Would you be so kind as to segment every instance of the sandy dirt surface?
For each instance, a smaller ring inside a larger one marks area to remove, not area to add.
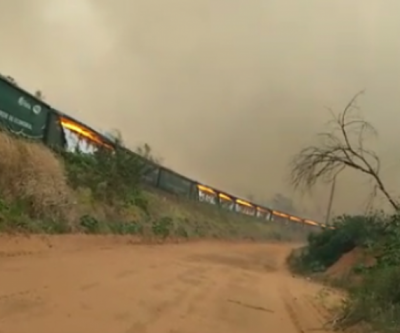
[[[284,267],[285,258],[290,250],[290,245],[211,242],[157,245],[131,245],[126,238],[66,236],[45,238],[0,237],[0,333],[41,333],[46,332],[69,333],[214,333],[279,333],[328,332],[323,328],[329,312],[325,306],[328,290],[305,279],[291,277]],[[333,300],[335,294],[327,296]]]

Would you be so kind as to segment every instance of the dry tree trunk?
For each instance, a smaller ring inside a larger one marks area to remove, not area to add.
[[[319,134],[320,142],[316,145],[307,147],[301,150],[293,159],[291,163],[291,182],[294,187],[309,191],[318,181],[329,182],[341,171],[347,167],[357,170],[371,177],[380,191],[396,211],[400,208],[399,203],[393,199],[387,190],[379,175],[380,169],[380,160],[376,153],[364,147],[364,142],[367,134],[371,134],[376,135],[376,131],[372,125],[353,113],[358,109],[356,103],[357,99],[363,92],[363,90],[354,96],[339,115],[335,116],[332,122],[333,127],[331,131],[326,132]]]

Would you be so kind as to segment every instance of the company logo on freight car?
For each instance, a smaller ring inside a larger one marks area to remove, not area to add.
[[[36,104],[37,105],[33,105],[23,97],[21,96],[18,100],[18,105],[22,106],[22,107],[32,111],[35,115],[36,115],[40,114],[42,110],[41,111],[41,106]]]

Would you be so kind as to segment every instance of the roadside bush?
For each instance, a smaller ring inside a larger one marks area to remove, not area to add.
[[[101,229],[101,226],[99,221],[95,218],[89,215],[85,215],[80,218],[80,229],[85,233],[91,234],[95,234],[100,233]]]
[[[352,326],[360,322],[368,322],[376,330],[382,332],[400,332],[400,219],[398,213],[387,218],[383,232],[379,234],[376,241],[372,247],[372,251],[377,259],[377,263],[372,269],[364,271],[362,283],[351,290],[350,291],[349,301],[343,312],[342,320],[339,323],[342,328]]]
[[[379,241],[376,241],[373,245],[373,251],[378,261],[377,265],[381,267],[392,266],[400,266],[400,216],[398,213],[387,218],[386,223],[384,227],[384,231],[379,235]]]
[[[306,247],[293,253],[289,259],[289,266],[298,273],[310,273],[324,270],[333,264],[345,253],[357,248],[363,248],[373,255],[376,260],[375,266],[359,270],[362,279],[356,284],[345,284],[349,292],[349,296],[340,318],[336,323],[338,328],[344,329],[359,323],[367,323],[378,332],[400,332],[400,218],[398,214],[390,215],[378,213],[367,216],[344,216],[337,218],[334,225],[336,230],[325,230],[318,234],[310,235]]]
[[[375,331],[392,333],[400,331],[400,267],[396,266],[378,266],[364,274],[363,283],[351,290],[348,300],[337,326],[343,329],[348,328],[360,323],[369,323]]]
[[[80,220],[80,231],[89,234],[105,234],[128,235],[137,235],[142,233],[143,227],[142,225],[133,221],[115,221],[103,222],[98,220],[92,216],[88,215],[83,215]]]
[[[63,152],[68,179],[70,186],[75,189],[80,187],[89,188],[95,199],[109,204],[136,205],[147,211],[147,203],[141,194],[141,189],[140,185],[142,177],[148,170],[148,165],[145,160],[140,157],[130,153],[126,150],[118,147],[115,151],[105,148],[97,151],[93,154]]]
[[[164,239],[171,235],[171,233],[173,225],[173,220],[169,217],[162,217],[152,223],[152,228],[153,234]]]
[[[22,202],[17,201],[8,203],[0,198],[0,232],[9,232],[32,233],[60,234],[67,233],[72,231],[71,225],[68,221],[60,219],[52,219],[48,217],[36,218],[29,216],[26,212],[26,205]]]
[[[112,222],[108,224],[109,230],[110,233],[120,235],[138,235],[142,234],[143,227],[141,224],[137,223],[134,221],[112,221]]]
[[[379,213],[374,215],[366,216],[359,215],[355,216],[344,215],[336,218],[333,225],[335,229],[325,229],[318,233],[309,234],[307,246],[300,251],[294,252],[289,258],[289,263],[293,270],[300,273],[315,272],[324,271],[338,260],[344,254],[359,246],[366,247],[371,247],[376,241],[384,235],[385,219],[385,215]]]

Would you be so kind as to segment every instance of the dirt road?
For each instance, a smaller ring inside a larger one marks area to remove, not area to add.
[[[79,237],[75,236],[45,239],[0,238],[0,333],[41,333],[45,332],[68,333],[253,333],[263,332],[280,333],[322,332],[326,313],[321,303],[323,291],[321,287],[299,278],[293,278],[284,268],[284,259],[290,249],[287,245],[232,244],[226,243],[205,243],[158,245],[132,245],[122,238]]]

